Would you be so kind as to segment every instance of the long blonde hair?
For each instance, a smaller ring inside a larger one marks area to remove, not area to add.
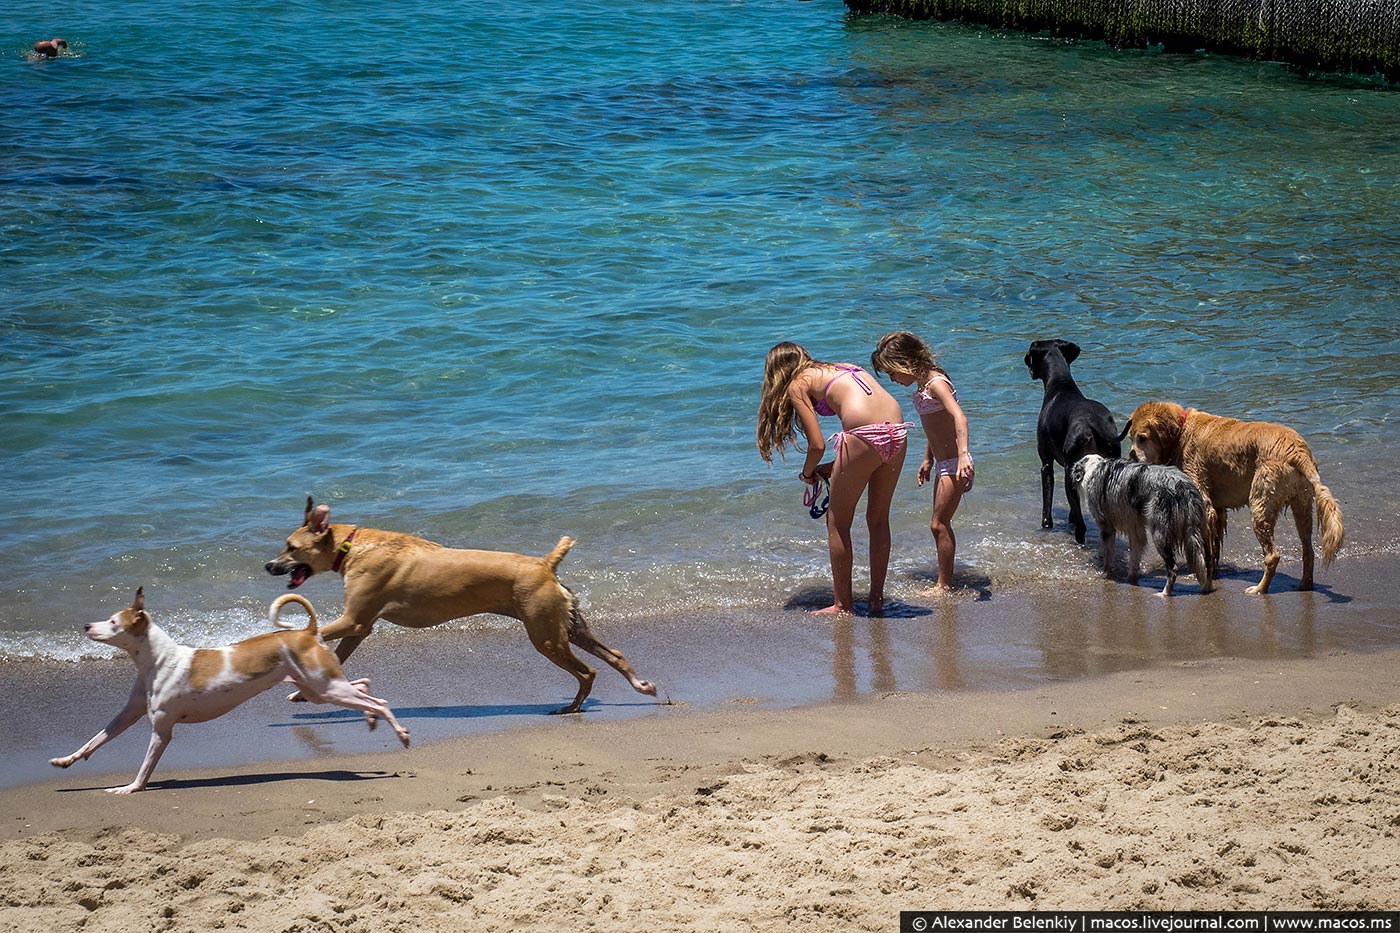
[[[906,331],[890,332],[881,337],[871,355],[872,368],[878,373],[896,373],[910,376],[921,382],[929,378],[933,372],[948,376],[926,343],[915,335]]]
[[[767,355],[757,420],[757,447],[763,459],[770,464],[774,450],[784,459],[785,446],[794,441],[797,430],[796,412],[788,393],[793,380],[808,367],[826,365],[812,358],[804,348],[795,343],[785,341],[774,346]]]

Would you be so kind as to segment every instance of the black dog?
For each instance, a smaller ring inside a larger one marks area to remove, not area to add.
[[[1114,459],[1121,458],[1121,442],[1128,432],[1117,433],[1113,416],[1104,405],[1083,395],[1070,373],[1070,365],[1081,353],[1080,347],[1072,342],[1057,339],[1033,341],[1024,359],[1032,378],[1044,382],[1044,395],[1037,426],[1037,447],[1042,464],[1041,477],[1043,509],[1042,528],[1054,527],[1051,512],[1054,480],[1053,467],[1056,462],[1066,469],[1065,490],[1070,512],[1069,518],[1077,543],[1084,544],[1086,532],[1078,491],[1068,472],[1069,467],[1088,454],[1095,454]]]

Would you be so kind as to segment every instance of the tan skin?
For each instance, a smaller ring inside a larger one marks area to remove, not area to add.
[[[854,612],[851,529],[860,497],[868,488],[866,517],[869,534],[871,579],[868,610],[871,615],[883,612],[884,592],[891,547],[889,511],[905,455],[903,451],[888,463],[883,461],[873,447],[858,437],[847,435],[842,451],[831,463],[821,464],[827,444],[814,405],[824,397],[846,431],[865,425],[903,421],[900,404],[865,371],[858,374],[871,391],[868,395],[850,375],[831,381],[843,371],[831,366],[812,365],[797,375],[787,390],[806,440],[806,454],[799,480],[808,484],[816,475],[830,479],[830,498],[827,525],[834,594],[833,604],[814,613],[824,615]]]
[[[971,490],[974,480],[974,466],[968,450],[968,428],[966,416],[953,395],[950,384],[943,379],[934,379],[934,370],[921,374],[888,372],[891,379],[903,386],[920,385],[943,404],[944,411],[921,415],[921,422],[927,439],[925,453],[917,475],[917,483],[921,488],[932,476],[934,463],[957,457],[956,476],[940,476],[935,489],[934,508],[930,526],[935,542],[938,565],[938,577],[934,592],[947,592],[952,590],[956,538],[950,523],[964,493]]]

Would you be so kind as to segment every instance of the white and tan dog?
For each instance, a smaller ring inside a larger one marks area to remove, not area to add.
[[[51,764],[62,769],[87,758],[146,714],[154,728],[146,754],[135,780],[126,786],[108,789],[110,793],[125,794],[143,790],[170,740],[175,724],[207,721],[221,716],[264,690],[287,680],[296,683],[305,698],[363,711],[372,730],[381,716],[389,723],[405,746],[409,744],[409,732],[399,725],[385,701],[368,695],[368,680],[347,681],[333,652],[319,639],[315,612],[310,603],[299,595],[287,594],[275,600],[269,612],[275,624],[282,605],[293,600],[305,608],[311,620],[304,629],[261,634],[225,647],[200,649],[180,645],[154,623],[144,608],[143,590],[138,589],[132,605],[103,621],[84,625],[89,639],[124,649],[136,663],[138,674],[125,708],[101,731],[70,756],[51,759]]]

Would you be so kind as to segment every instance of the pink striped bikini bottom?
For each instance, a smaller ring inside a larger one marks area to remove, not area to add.
[[[857,436],[874,448],[884,462],[889,462],[906,450],[908,431],[915,426],[912,422],[895,423],[885,422],[881,423],[865,425],[834,434],[827,442],[833,445],[839,456],[846,434]]]

